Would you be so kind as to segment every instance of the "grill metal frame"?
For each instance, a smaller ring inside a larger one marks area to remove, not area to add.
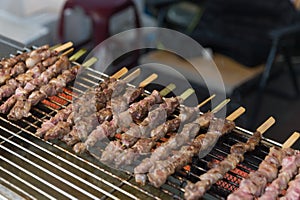
[[[182,199],[186,180],[194,181],[198,181],[198,176],[207,171],[206,163],[213,160],[217,162],[226,156],[229,152],[230,146],[236,142],[245,141],[254,133],[239,127],[238,127],[231,133],[221,137],[211,153],[202,159],[195,158],[190,166],[190,171],[184,168],[168,178],[167,183],[158,189],[148,184],[142,187],[135,183],[133,175],[129,172],[119,171],[106,166],[87,153],[80,155],[75,155],[71,148],[60,142],[51,142],[42,140],[34,135],[35,131],[41,124],[44,120],[49,118],[55,114],[59,109],[66,107],[67,103],[71,103],[69,96],[73,94],[67,90],[72,90],[78,95],[104,79],[100,78],[108,76],[89,67],[86,76],[81,76],[79,83],[80,89],[71,85],[62,94],[56,95],[63,104],[58,103],[56,98],[47,99],[52,105],[56,105],[57,109],[42,103],[33,108],[31,117],[15,122],[9,121],[4,115],[0,115],[0,158],[1,162],[0,167],[0,184],[13,192],[26,199],[121,199]],[[241,178],[252,170],[257,169],[258,165],[268,153],[268,149],[273,145],[281,147],[281,144],[266,138],[262,138],[264,139],[254,152],[245,154],[245,161],[239,165],[236,169],[228,173],[224,179],[220,181],[211,188],[204,197],[204,199],[223,199],[231,192],[236,189]]]

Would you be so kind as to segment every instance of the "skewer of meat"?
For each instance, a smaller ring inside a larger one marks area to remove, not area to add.
[[[118,129],[125,128],[129,127],[133,120],[143,115],[150,107],[150,105],[152,105],[163,102],[162,101],[162,99],[158,91],[154,90],[151,95],[148,96],[142,100],[138,102],[131,105],[129,109],[125,111],[120,113],[118,116],[116,115],[113,116],[113,120],[109,122],[107,121],[100,125],[96,127],[96,129],[91,133],[83,144],[81,144],[85,146],[84,149],[93,147],[96,143],[97,142],[107,137],[111,137],[115,135],[115,134]]]
[[[159,187],[165,183],[169,175],[173,174],[176,170],[180,169],[190,162],[191,162],[193,156],[197,155],[201,150],[205,150],[211,143],[209,138],[216,134],[221,134],[223,135],[230,132],[235,128],[235,124],[233,122],[236,118],[242,114],[246,110],[243,108],[238,108],[235,112],[228,116],[226,121],[219,119],[213,120],[210,122],[210,126],[208,131],[206,134],[202,134],[198,136],[192,141],[190,145],[186,145],[180,148],[180,150],[176,152],[171,156],[164,160],[156,161],[153,166],[149,169],[148,178],[151,184],[152,184],[156,187]]]
[[[39,76],[46,68],[43,64],[39,63],[37,65],[30,69],[25,72],[26,73],[21,74],[14,78],[9,79],[6,83],[6,84],[1,86],[0,89],[0,100],[1,100],[6,97],[9,97],[15,93],[17,88],[20,87],[22,87],[28,82]]]
[[[16,90],[15,94],[8,99],[2,106],[6,108],[5,111],[8,112],[14,104],[13,105],[11,99],[15,100],[17,107],[20,103],[22,106],[22,102],[26,102],[25,101],[30,93],[37,88],[41,87],[43,85],[48,83],[50,79],[54,77],[62,71],[69,68],[71,66],[69,61],[67,57],[63,56],[57,61],[38,76],[31,80],[31,81],[27,82],[24,88],[20,87]]]
[[[116,81],[109,85],[109,87],[104,89],[104,90],[99,92],[95,91],[89,95],[84,95],[84,98],[89,97],[89,99],[85,99],[87,100],[82,104],[75,103],[74,106],[74,118],[73,120],[75,124],[80,121],[85,117],[97,112],[98,111],[106,107],[108,102],[113,98],[120,95],[124,92],[127,85],[126,81],[122,80],[118,81]]]
[[[51,51],[48,47],[43,46],[43,47],[37,49],[31,52],[21,56],[15,56],[17,57],[13,60],[18,61],[18,62],[11,66],[7,68],[4,68],[0,69],[1,78],[0,79],[0,85],[1,85],[10,78],[25,72],[26,70],[31,68],[35,66],[37,63],[42,62],[53,56],[57,56],[58,52],[54,51]]]
[[[105,121],[101,124],[96,127],[96,129],[91,132],[88,136],[85,141],[76,144],[73,149],[77,152],[81,153],[87,149],[92,147],[99,141],[109,136],[111,137],[114,136],[117,130],[129,126],[133,120],[135,115],[131,115],[130,111],[135,111],[138,107],[139,111],[134,113],[140,116],[142,115],[138,112],[145,112],[145,110],[149,109],[149,106],[141,106],[146,104],[151,105],[157,104],[162,102],[162,99],[159,93],[155,89],[152,94],[148,96],[136,103],[131,104],[129,109],[127,109],[127,106],[120,106],[116,113],[114,110],[116,109],[112,107],[113,119],[110,121]],[[145,86],[147,82],[151,82],[158,77],[155,73],[155,76],[151,76],[141,83],[140,86]],[[121,101],[126,101],[126,98]]]
[[[112,111],[108,108],[104,108],[96,111],[88,116],[82,118],[82,119],[78,120],[78,118],[76,119],[72,119],[76,122],[73,126],[73,122],[67,121],[68,122],[70,127],[72,126],[71,131],[67,131],[63,132],[61,130],[59,134],[55,131],[59,129],[55,126],[49,130],[46,134],[44,138],[47,140],[50,139],[56,139],[58,138],[65,142],[70,146],[78,142],[86,135],[98,124],[110,119],[112,115]],[[108,93],[107,95],[109,96],[115,95],[121,95],[123,94],[121,89],[119,88],[120,86],[125,88],[126,84],[125,78],[124,80],[114,81],[108,84],[106,89],[110,88],[108,89],[116,92],[112,93]],[[105,105],[108,100],[109,102],[109,100],[108,96],[103,103]],[[127,93],[128,99],[131,99],[131,97]],[[117,80],[115,79],[111,78],[111,80]],[[82,107],[86,107],[88,106],[84,106]],[[83,109],[82,112],[84,112]],[[60,124],[57,125],[60,126]]]
[[[30,111],[32,107],[48,97],[53,96],[62,91],[62,90],[67,84],[75,79],[77,74],[80,69],[80,65],[76,65],[71,68],[72,69],[67,69],[62,72],[62,74],[58,75],[57,78],[54,78],[49,81],[49,84],[44,85],[38,90],[33,91],[25,101],[22,101],[22,104],[19,106],[15,105],[10,112],[8,116],[8,119],[13,120],[18,120],[24,118],[22,117],[27,117],[31,116]]]
[[[15,95],[11,96],[2,106],[5,108],[2,111],[8,112],[12,106],[12,109],[8,115],[8,119],[13,120],[17,120],[30,115],[29,111],[30,111],[32,105],[36,105],[39,101],[61,90],[65,86],[67,82],[69,82],[75,78],[77,73],[79,69],[79,66],[75,66],[70,70],[65,70],[70,68],[71,64],[68,59],[68,58],[64,52],[54,64],[49,67],[38,76],[25,84],[24,88],[20,87],[17,89]],[[62,72],[64,73],[56,78],[53,78],[61,73]]]
[[[100,94],[104,92],[106,97],[97,100],[102,100],[101,104],[105,106],[108,100],[109,102],[109,97],[123,94],[122,92],[126,85],[126,77],[122,80],[116,81],[116,78],[110,78],[101,83],[100,85],[87,93],[84,94],[82,98],[77,99],[76,103],[73,104],[73,109],[70,115],[67,120],[68,126],[72,127],[70,131],[59,129],[55,126],[49,129],[44,138],[47,140],[50,139],[56,139],[58,138],[65,142],[70,146],[71,146],[79,141],[80,135],[84,135],[88,133],[91,128],[99,123],[101,123],[106,120],[110,119],[111,113],[110,109],[108,109],[96,106],[97,109],[93,112],[90,112],[94,109],[87,108],[90,106],[85,106],[84,100],[88,101],[87,97],[91,96],[91,98]],[[122,76],[126,73],[123,68],[113,76],[120,78],[117,76]],[[137,70],[130,75],[134,75],[138,76],[140,70]],[[60,122],[56,125],[59,127],[64,122]],[[79,116],[73,112],[80,112]],[[59,133],[55,130],[60,130]],[[115,91],[113,92],[107,92],[109,91]],[[87,113],[91,113],[88,115],[87,117]]]
[[[265,193],[264,193],[257,199],[262,199],[260,200],[267,199],[277,199],[278,195],[280,194],[282,190],[286,189],[288,185],[288,183],[297,173],[297,171],[300,166],[300,152],[298,152],[294,155],[288,156],[282,159],[282,166],[279,174],[277,178],[265,189]],[[294,132],[282,146],[283,149],[291,147],[298,139],[300,136],[300,134],[296,132]]]
[[[298,174],[295,178],[295,179],[290,182],[289,182],[288,186],[289,184],[288,190],[287,188],[286,194],[282,197],[278,199],[283,200],[299,200],[300,198],[300,168],[298,168]]]
[[[16,56],[8,58],[5,58],[0,61],[0,68],[3,69],[3,68],[6,69],[12,68],[13,66],[19,62],[25,62],[28,57],[32,57],[44,51],[49,49],[49,45],[45,45],[40,47],[30,52],[24,52]]]
[[[72,131],[68,134],[64,140],[66,143],[66,138],[68,138],[68,140],[67,144],[71,146],[75,143],[82,141],[85,141],[86,139],[93,129],[95,129],[97,125],[99,125],[106,121],[110,121],[113,117],[113,114],[117,112],[116,110],[112,110],[112,109],[108,104],[108,106],[93,114],[85,120],[79,122],[75,124]],[[135,88],[129,87],[123,95],[118,98],[121,104],[118,111],[121,111],[122,109],[126,109],[127,105],[131,104],[134,101],[144,92],[144,89],[140,87],[139,88]],[[81,153],[86,150],[85,149],[81,149],[82,146],[80,142],[79,144],[74,145],[73,150],[77,153]],[[71,140],[69,140],[69,136],[73,136]]]
[[[151,149],[155,146],[157,141],[162,138],[168,133],[177,131],[182,123],[187,123],[194,120],[198,115],[199,111],[199,108],[207,102],[211,100],[216,95],[214,95],[209,98],[197,106],[196,107],[192,107],[182,106],[179,108],[180,112],[179,116],[173,119],[167,121],[162,124],[151,130],[150,137],[146,137],[138,139],[136,143],[130,148],[123,150],[117,157],[116,155],[115,161],[114,161],[117,167],[122,165],[126,165],[127,166],[132,165],[135,160],[139,158],[142,154],[150,153]]]
[[[87,135],[87,134],[91,128],[97,125],[97,123],[101,123],[106,120],[110,119],[111,113],[110,109],[103,108],[96,105],[96,109],[91,109],[88,107],[93,107],[93,105],[85,106],[86,102],[90,101],[86,98],[93,98],[94,96],[98,96],[103,93],[103,98],[96,97],[96,101],[95,104],[100,103],[105,106],[110,99],[111,95],[112,96],[122,95],[126,85],[127,77],[122,80],[116,81],[116,78],[119,78],[129,71],[122,69],[113,76],[114,78],[110,78],[99,84],[99,86],[90,91],[86,93],[73,104],[73,109],[70,115],[67,120],[68,123],[60,122],[56,125],[49,129],[44,138],[45,140],[54,139],[61,139],[65,142],[70,146],[80,141],[80,136]],[[67,125],[72,128],[69,132],[68,129],[60,129],[61,124]],[[130,76],[138,76],[141,69],[139,69],[130,74]],[[79,111],[79,114],[75,113]],[[59,130],[59,132],[56,131]]]
[[[282,167],[278,176],[267,188],[266,186],[265,193],[257,199],[261,200],[276,200],[281,191],[287,188],[289,182],[298,172],[298,170],[300,166],[300,153],[295,155],[294,155],[283,158],[282,163]]]
[[[277,177],[278,173],[278,169],[282,164],[283,159],[287,156],[291,156],[295,154],[294,150],[290,148],[287,148],[281,149],[277,147],[271,147],[269,153],[265,158],[260,164],[258,170],[249,174],[249,176],[241,181],[238,189],[234,192],[228,196],[228,199],[254,199],[255,197],[259,197],[263,192],[268,182],[271,182]]]
[[[72,115],[73,111],[73,104],[69,104],[67,107],[57,112],[57,114],[46,121],[41,125],[41,128],[37,129],[36,134],[39,137],[43,137],[46,132],[50,129],[54,127],[58,122],[63,121],[67,121],[72,124],[73,123],[73,119],[68,119]],[[111,77],[113,78],[104,79],[104,81],[98,84],[94,89],[94,91],[99,92],[103,90],[108,87],[108,85],[116,81],[116,78],[119,78],[126,73],[127,71],[123,74],[123,73],[118,76],[115,77],[115,75],[118,75],[118,72]],[[75,104],[76,105],[84,104],[84,101],[87,99],[84,97],[82,98],[80,98],[76,99]],[[89,92],[88,92],[84,94],[82,95],[84,96],[88,96]],[[119,71],[123,71],[123,68],[122,70]]]
[[[35,78],[39,76],[42,72],[46,70],[47,67],[53,64],[57,60],[57,56],[52,56],[54,57],[49,57],[41,62],[37,62],[33,67],[32,63],[36,61],[27,61],[29,62],[28,67],[26,63],[26,67],[30,69],[28,70],[24,73],[20,74],[16,77],[10,79],[6,81],[6,84],[1,86],[0,89],[0,100],[1,100],[6,97],[9,97],[16,92],[14,91],[19,87],[24,87],[25,84]],[[57,48],[50,52],[52,54],[56,54],[61,51],[66,47],[68,47],[67,45],[63,45],[58,48]],[[39,52],[34,52],[34,51],[30,53],[33,54],[33,57],[37,57]],[[42,58],[46,58],[45,55],[41,55],[38,60]]]
[[[167,142],[163,143],[157,148],[153,151],[150,157],[146,158],[137,166],[134,169],[135,178],[136,182],[141,183],[139,184],[144,184],[146,180],[146,175],[149,171],[149,170],[155,163],[157,161],[166,159],[170,154],[173,151],[179,148],[192,140],[198,133],[201,127],[202,128],[206,128],[209,126],[210,122],[213,118],[213,112],[208,112],[207,114],[201,115],[195,120],[192,122],[185,124],[183,128],[180,133],[171,136],[171,137]],[[225,105],[229,101],[225,101],[220,104]]]
[[[161,124],[165,122],[168,116],[169,116],[174,112],[176,108],[178,108],[184,99],[181,96],[177,97],[165,98],[163,103],[159,104],[158,108],[154,109],[149,112],[147,117],[138,125],[136,124],[132,124],[129,129],[129,130],[122,134],[122,139],[121,139],[123,147],[125,148],[131,146],[140,138],[145,138],[149,137],[150,133],[151,130]],[[118,151],[116,152],[112,152],[108,150],[105,150],[102,154],[101,159],[100,159],[103,163],[110,164],[115,160],[117,161],[114,164],[118,166],[125,160],[119,160],[120,156],[122,157],[122,152]],[[110,143],[114,143],[113,141]],[[124,148],[123,151],[125,150]]]
[[[209,188],[219,180],[223,178],[227,172],[235,168],[244,158],[243,156],[245,152],[249,151],[253,151],[260,141],[261,141],[262,135],[268,128],[272,126],[275,122],[274,118],[270,117],[264,124],[260,126],[254,134],[248,139],[246,143],[240,142],[232,146],[230,150],[230,154],[222,161],[216,165],[216,166],[200,176],[200,181],[193,183],[189,182],[185,188],[185,193],[184,195],[185,199],[197,199],[201,198]]]
[[[139,125],[134,123],[133,123],[127,131],[121,135],[121,140],[122,144],[126,147],[130,147],[131,146],[140,138],[148,138],[150,135],[151,130],[160,125],[164,123],[167,119],[180,105],[184,100],[181,95],[178,97],[173,97],[164,99],[164,102],[162,103],[156,108],[150,111],[147,116]]]
[[[0,110],[1,113],[7,113],[14,106],[17,101],[19,101],[17,105],[23,103],[20,101],[24,101],[27,97],[29,93],[42,84],[44,84],[48,82],[50,78],[51,78],[62,71],[63,69],[67,69],[70,65],[70,64],[67,57],[63,56],[61,58],[52,65],[46,70],[34,78],[27,82],[23,89],[23,87],[21,87],[17,88],[14,95],[13,95],[1,105]]]
[[[69,117],[73,112],[73,104],[69,104],[67,107],[59,111],[58,111],[56,115],[52,117],[41,125],[41,128],[37,129],[36,135],[40,137],[43,137],[46,132],[51,128],[55,126],[58,122],[69,120],[67,121],[72,124],[73,123],[73,119],[68,120],[68,119]],[[101,83],[101,86],[99,86],[99,91],[101,87],[107,87],[107,85],[111,82],[109,81],[114,81],[117,79],[106,79],[105,81]],[[79,98],[76,103],[80,104],[81,102],[83,105],[84,98]]]
[[[1,69],[0,71],[2,71],[2,69],[7,69],[11,68],[16,64],[19,62],[25,62],[25,61],[29,56],[29,52],[24,52],[20,54],[19,55],[7,58],[3,58],[0,62],[0,69]],[[44,48],[44,46],[40,47],[38,48]]]

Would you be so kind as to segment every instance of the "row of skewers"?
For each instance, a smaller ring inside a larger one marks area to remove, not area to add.
[[[31,108],[44,99],[57,94],[62,91],[66,84],[74,80],[79,71],[80,67],[79,65],[72,65],[68,57],[64,54],[58,54],[60,49],[51,49],[46,45],[36,49],[31,52],[26,52],[11,58],[4,59],[0,63],[2,76],[1,74],[0,100],[4,101],[0,107],[0,113],[7,114],[8,119],[13,120],[18,120],[29,116]],[[72,44],[67,43],[64,47],[68,47]]]
[[[120,79],[128,70],[123,69],[117,73],[101,82],[90,90],[77,98],[65,108],[58,111],[55,116],[44,122],[35,134],[46,140],[60,140],[71,146],[76,153],[82,153],[87,151],[105,164],[118,168],[129,167],[133,170],[136,181],[143,185],[147,180],[156,187],[162,186],[175,171],[181,169],[190,162],[194,156],[203,157],[207,155],[221,136],[230,132],[235,128],[234,120],[245,111],[242,107],[225,119],[219,119],[214,117],[216,110],[199,115],[199,108],[215,96],[211,97],[196,107],[188,107],[181,104],[194,92],[190,89],[178,97],[164,98],[175,87],[172,83],[160,92],[155,90],[151,94],[145,95],[144,87],[155,79],[157,75],[153,74],[136,88],[126,84],[141,72],[137,70],[125,78]],[[69,83],[74,80],[80,68],[78,65],[72,65],[68,58],[64,55],[59,54],[59,50],[50,50],[48,46],[43,46],[29,53],[24,53],[10,59],[5,59],[0,62],[0,72],[5,74],[0,91],[0,99],[7,99],[0,107],[0,112],[6,114],[10,120],[16,120],[29,116],[31,107],[46,98],[57,94]],[[250,179],[243,180],[240,185],[240,189],[230,195],[228,199],[255,198],[268,199],[271,195],[275,196],[273,191],[283,187],[277,184],[286,181],[285,186],[299,171],[299,166],[290,160],[299,160],[299,152],[291,149],[280,150],[274,147],[270,149],[270,157],[259,166],[258,172],[249,174]],[[200,181],[196,183],[188,183],[185,189],[185,199],[200,199],[210,187],[225,176],[227,172],[235,168],[237,164],[243,161],[245,152],[253,151],[262,139],[262,135],[274,122],[273,117],[262,126],[244,143],[238,143],[232,146],[229,156],[199,177]],[[299,179],[298,175],[290,184],[287,194],[294,195]],[[283,166],[277,179],[274,174],[272,179],[266,170],[274,167],[273,173],[281,166]],[[266,192],[262,195],[267,182],[275,182],[266,188]],[[279,158],[274,156],[278,151],[282,152]],[[293,173],[287,170],[293,164]],[[205,130],[205,133],[199,134],[200,130]],[[256,183],[257,179],[261,181],[260,184]],[[164,142],[166,136],[170,138]],[[263,173],[266,178],[261,178]],[[22,70],[17,70],[23,66]]]

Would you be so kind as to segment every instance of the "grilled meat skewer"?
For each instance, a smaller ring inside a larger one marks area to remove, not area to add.
[[[148,96],[136,103],[130,105],[129,109],[125,111],[119,110],[120,114],[118,115],[113,115],[113,120],[109,121],[111,122],[106,121],[100,125],[96,127],[96,128],[87,138],[83,143],[77,145],[81,145],[80,149],[87,149],[93,147],[96,143],[96,142],[100,141],[106,137],[110,137],[114,136],[118,129],[127,128],[129,127],[132,122],[132,121],[136,119],[135,117],[141,118],[140,117],[153,105],[162,102],[162,98],[159,93],[158,91],[154,90],[151,95]]]
[[[149,112],[147,117],[138,125],[134,123],[131,125],[129,130],[122,134],[121,139],[122,144],[126,146],[127,147],[131,146],[140,138],[142,138],[149,137],[152,129],[164,123],[169,116],[175,111],[175,109],[179,107],[183,100],[179,97],[175,97],[171,98],[166,98],[163,103],[160,104],[159,107]]]
[[[22,53],[16,56],[8,58],[5,58],[0,61],[0,70],[2,73],[2,69],[9,69],[15,67],[13,66],[20,62],[25,62],[25,61],[29,56],[29,52],[25,52],[23,53]]]
[[[81,120],[74,120],[77,121],[73,127],[72,131],[68,133],[64,136],[62,140],[65,142],[70,146],[71,146],[76,143],[82,141],[84,141],[88,135],[97,125],[101,124],[105,121],[110,120],[112,119],[113,111],[112,111],[110,106],[108,105],[109,106],[103,108],[98,111],[93,113],[89,116],[84,118]],[[126,91],[124,95],[119,89],[119,95],[129,102],[126,103],[130,103],[132,102],[129,100],[133,100],[131,96],[133,92],[133,88],[129,87]],[[74,147],[74,151],[78,153],[81,151],[77,148],[81,145],[79,143],[78,145]],[[143,90],[139,88],[134,90],[140,91],[140,94],[143,93]],[[114,93],[115,97],[118,93]],[[103,101],[103,105],[107,104]],[[123,81],[117,81],[121,83]],[[112,84],[116,86],[118,85],[116,84]],[[110,93],[111,97],[112,93]],[[109,100],[108,98],[107,96],[107,100]],[[113,88],[110,89],[113,90]],[[106,103],[109,104],[109,102]],[[136,98],[139,96],[135,97]]]
[[[300,168],[298,168],[298,174],[295,178],[295,179],[288,183],[290,184],[288,184],[289,186],[286,192],[286,194],[282,197],[278,199],[282,200],[296,200],[300,199],[300,189],[299,191],[300,185]]]
[[[0,85],[1,85],[10,78],[25,72],[26,70],[31,68],[35,66],[38,62],[42,62],[48,59],[49,58],[57,55],[57,52],[53,51],[51,51],[47,48],[46,47],[42,47],[35,50],[30,53],[25,53],[9,59],[14,61],[10,64],[14,63],[14,64],[8,67],[0,69]],[[43,63],[44,65],[47,63]]]
[[[69,116],[72,111],[72,104],[69,104],[67,107],[57,112],[55,116],[52,117],[48,120],[44,122],[41,126],[41,128],[37,129],[36,133],[34,134],[37,135],[39,137],[43,137],[45,133],[53,127],[58,123],[61,121],[63,121],[67,120]]]
[[[36,135],[40,137],[43,137],[46,132],[51,128],[55,126],[59,121],[64,121],[68,120],[68,122],[73,123],[73,119],[69,119],[67,118],[72,118],[74,117],[69,117],[74,113],[73,109],[74,105],[77,105],[84,104],[86,100],[84,97],[74,100],[76,101],[75,104],[69,104],[66,108],[59,111],[58,112],[55,116],[51,118],[42,124],[41,126],[42,127],[37,130]],[[100,91],[99,92],[108,87],[109,84],[117,80],[115,79],[106,79],[98,85],[97,86],[96,88],[93,88],[93,90],[98,91]],[[88,92],[84,94],[82,95],[85,96],[86,96],[90,93]]]
[[[2,59],[0,62],[0,69],[5,68],[11,68],[16,64],[19,62],[25,62],[27,58],[31,56],[31,57],[36,55],[48,49],[49,49],[49,47],[48,45],[44,45],[44,46],[39,47],[36,49],[30,52],[25,52],[13,57],[7,58]]]
[[[258,198],[258,200],[276,200],[281,191],[287,188],[289,180],[290,181],[297,173],[299,167],[300,169],[300,153],[297,154],[283,158],[282,163],[282,167],[278,176],[265,190],[265,193]]]
[[[106,107],[107,103],[113,98],[120,95],[124,92],[127,85],[126,86],[126,81],[122,80],[118,80],[120,81],[115,81],[108,85],[108,87],[103,89],[102,91],[98,91],[96,90],[90,94],[82,96],[86,101],[80,104],[76,103],[74,105],[74,119],[73,119],[75,124],[80,121],[85,117],[90,115]]]
[[[21,109],[22,111],[21,100],[23,103],[24,101],[30,93],[31,92],[37,88],[39,88],[43,85],[48,83],[51,78],[52,78],[63,71],[71,66],[67,57],[66,56],[62,56],[58,61],[43,72],[37,77],[33,79],[24,86],[24,88],[19,88],[16,90],[16,94],[10,98],[14,98],[18,101],[20,101],[17,105],[13,108],[8,116],[9,119],[15,119],[15,113],[19,111],[15,111],[15,109],[17,110]],[[23,91],[20,93],[17,91],[19,90]],[[22,113],[26,114],[26,110]],[[2,105],[5,106],[6,102]],[[42,89],[41,87],[41,91],[43,91]]]
[[[61,132],[59,138],[69,146],[72,146],[77,143],[81,141],[80,138],[84,137],[84,135],[88,135],[97,125],[102,123],[111,119],[112,114],[111,110],[107,108],[104,108],[99,111],[90,115],[90,116],[83,119],[75,124],[77,126],[72,126],[71,131]],[[51,129],[45,134],[45,139],[49,138],[49,135],[52,135],[52,131]],[[76,149],[76,146],[74,146],[73,149],[77,154],[81,151]],[[71,127],[72,123],[68,122],[67,122]],[[57,138],[52,136],[51,140],[52,139],[56,139]],[[55,133],[53,134],[57,135],[59,134]]]
[[[258,170],[249,174],[249,176],[241,181],[238,189],[228,196],[228,200],[243,199],[254,199],[255,195],[257,197],[261,195],[261,194],[264,190],[266,186],[267,182],[270,182],[276,178],[278,173],[278,169],[281,165],[282,161],[284,157],[294,155],[295,151],[289,148],[285,149],[281,149],[277,147],[271,147],[269,153],[265,158],[260,164]]]
[[[201,128],[208,127],[213,117],[213,114],[209,112],[205,114],[198,117],[197,119],[190,123],[185,124],[181,132],[172,136],[171,137],[167,142],[163,143],[159,147],[154,150],[149,158],[145,158],[139,165],[134,168],[135,177],[137,182],[143,184],[144,184],[146,173],[148,173],[150,168],[154,165],[156,161],[161,160],[163,160],[167,158],[173,150],[177,149],[189,142],[197,135],[200,129]]]
[[[185,192],[184,197],[187,199],[198,199],[203,196],[208,189],[219,180],[225,176],[227,172],[235,168],[236,168],[237,164],[244,160],[244,154],[249,151],[253,151],[260,142],[262,138],[261,134],[262,134],[275,122],[274,118],[270,117],[265,123],[261,125],[253,135],[248,139],[246,143],[239,142],[230,147],[230,154],[213,168],[208,171],[200,176],[200,181],[193,183],[189,182],[185,188]],[[263,182],[263,180],[259,174],[254,174],[253,177],[256,177],[254,181]],[[252,171],[250,174],[251,175]]]
[[[128,147],[129,146],[133,145],[139,138],[142,138],[149,137],[150,133],[151,130],[155,127],[163,123],[167,118],[170,114],[172,114],[182,101],[182,99],[177,97],[173,98],[168,98],[164,100],[164,102],[159,105],[159,107],[149,112],[147,117],[139,124],[141,125],[133,124],[131,125],[130,129],[126,132],[122,134],[122,144]],[[123,158],[122,160],[122,154],[121,156],[117,153],[108,151],[104,151],[102,154],[101,161],[107,164],[109,164],[113,161],[112,156],[109,156],[110,159],[106,159],[105,155],[109,154],[113,154],[115,156],[116,162],[116,166],[118,166],[124,162]]]
[[[178,152],[173,153],[173,155],[164,160],[160,160],[155,162],[153,166],[149,169],[148,178],[151,184],[152,184],[156,187],[160,187],[167,179],[169,175],[173,174],[176,170],[180,169],[191,161],[192,157],[198,154],[202,150],[206,150],[211,143],[211,140],[214,140],[214,135],[219,134],[225,134],[231,132],[235,127],[234,123],[230,121],[225,121],[221,119],[211,120],[209,130],[206,134],[202,134],[198,136],[192,141],[190,145],[182,146]]]
[[[155,146],[157,141],[162,138],[168,133],[177,131],[179,128],[181,123],[188,122],[194,120],[198,114],[200,108],[196,107],[189,107],[183,106],[181,107],[180,108],[180,112],[179,116],[173,119],[169,120],[153,129],[150,134],[152,136],[149,138],[146,137],[138,139],[136,143],[131,148],[123,150],[120,155],[115,158],[115,162],[117,166],[124,164],[126,165],[130,165],[139,157],[143,154],[150,153],[150,150]]]
[[[0,89],[0,100],[1,100],[6,97],[8,97],[15,93],[15,90],[19,87],[23,87],[30,81],[40,76],[42,72],[44,72],[48,66],[52,65],[56,62],[58,58],[57,56],[53,56],[53,57],[48,58],[42,62],[38,63],[33,67],[29,69],[24,73],[19,74],[18,76],[14,78],[10,78],[10,79],[6,81],[6,84],[1,86]],[[30,85],[26,86],[29,87],[29,86]]]
[[[57,93],[62,91],[62,90],[66,85],[68,83],[74,80],[75,79],[77,74],[80,69],[80,65],[75,65],[77,66],[74,66],[70,69],[64,70],[61,75],[57,76],[57,78],[54,78],[49,81],[49,84],[43,85],[40,89],[33,92],[29,95],[28,99],[24,100],[22,105],[19,106],[15,105],[7,117],[11,120],[18,120],[23,118],[24,117],[28,117],[30,114],[31,107],[48,97],[56,95]]]
[[[41,64],[37,64],[36,66],[30,69],[23,74],[18,75],[16,78],[9,79],[6,83],[6,84],[0,87],[0,100],[1,100],[6,97],[8,97],[15,93],[15,90],[19,87],[23,87],[26,83],[27,82],[39,76],[45,69],[45,67]]]
[[[255,146],[257,146],[259,143],[261,139],[261,133],[259,132],[255,132],[248,140],[246,143],[238,143],[232,146],[230,151],[231,153],[224,160],[219,163],[213,168],[208,171],[204,174],[200,176],[200,180],[202,180],[194,184],[189,182],[185,189],[185,198],[188,199],[198,199],[203,196],[206,191],[215,183],[220,179],[224,177],[227,172],[235,168],[237,164],[243,160],[243,156],[245,152],[254,150]]]

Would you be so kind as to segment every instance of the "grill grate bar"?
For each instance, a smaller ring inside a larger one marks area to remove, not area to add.
[[[3,130],[9,132],[18,138],[46,153],[49,154],[54,157],[77,169],[86,174],[98,180],[120,192],[133,199],[137,199],[137,197],[130,193],[126,191],[125,191],[111,183],[105,180],[86,170],[80,167],[56,154],[41,147],[41,146],[34,143],[29,140],[26,139],[2,127],[0,128],[3,129]],[[124,183],[130,186],[135,188],[149,196],[155,198],[155,196],[153,196],[149,193],[121,178],[112,174],[113,173],[108,172],[105,170],[96,166],[97,165],[92,164],[94,168],[95,166],[102,171],[111,176],[118,179]],[[51,144],[51,143],[46,141],[47,143],[59,148],[61,150],[78,159],[79,158],[75,155],[56,145]],[[26,132],[32,135],[32,133],[31,132],[24,129],[23,132]],[[82,161],[86,163],[91,164],[91,163],[84,161],[86,160],[80,159]],[[23,129],[23,128],[20,127],[20,129]],[[34,134],[33,135],[36,137]]]
[[[45,184],[50,184],[51,186],[59,191],[60,189],[44,180],[45,179],[42,179],[38,176],[37,176],[31,172],[21,167],[0,155],[0,159],[8,163],[19,170],[27,174],[37,180]],[[25,180],[6,170],[1,167],[0,168],[1,170],[6,171],[12,176],[20,181],[25,183],[33,189],[37,191],[46,197],[50,199],[56,199],[47,193],[39,189]],[[69,197],[70,199],[70,195],[67,194]]]
[[[83,80],[89,83],[94,84],[95,84],[95,82],[84,77],[80,77],[81,79],[82,80]],[[88,88],[90,88],[89,86]],[[98,80],[99,80],[99,79],[98,78]]]
[[[99,71],[92,68],[93,67],[90,67],[86,68],[86,69],[96,74],[98,74],[104,77],[108,78],[109,76],[107,74],[100,72]],[[99,79],[101,78],[99,77],[98,77]],[[102,81],[104,80],[102,79],[101,79]]]
[[[110,194],[100,189],[81,178],[71,173],[58,165],[54,164],[46,159],[23,147],[11,141],[7,140],[4,138],[6,141],[28,153],[48,164],[58,169],[67,174],[89,186],[110,197],[114,199],[119,199],[117,198],[116,198]],[[19,154],[14,152],[11,150],[3,146],[0,146],[0,147],[10,153],[40,170],[61,181],[88,196],[89,196],[94,199],[95,199],[99,198],[89,193],[81,188],[62,178],[48,170],[25,158]],[[73,196],[69,196],[69,194],[60,189],[58,191],[70,198],[76,198]],[[50,184],[51,186],[51,183],[47,183]],[[1,135],[0,138],[2,138]]]
[[[25,191],[11,183],[5,179],[1,177],[0,178],[0,182],[1,182],[7,185],[12,188],[13,188],[24,196],[26,196],[30,199],[34,200],[37,199]],[[16,176],[15,179],[16,177],[19,178],[19,177],[3,168],[0,165],[0,170],[3,170],[3,173],[5,173]],[[25,183],[27,181],[23,180],[21,180]]]

